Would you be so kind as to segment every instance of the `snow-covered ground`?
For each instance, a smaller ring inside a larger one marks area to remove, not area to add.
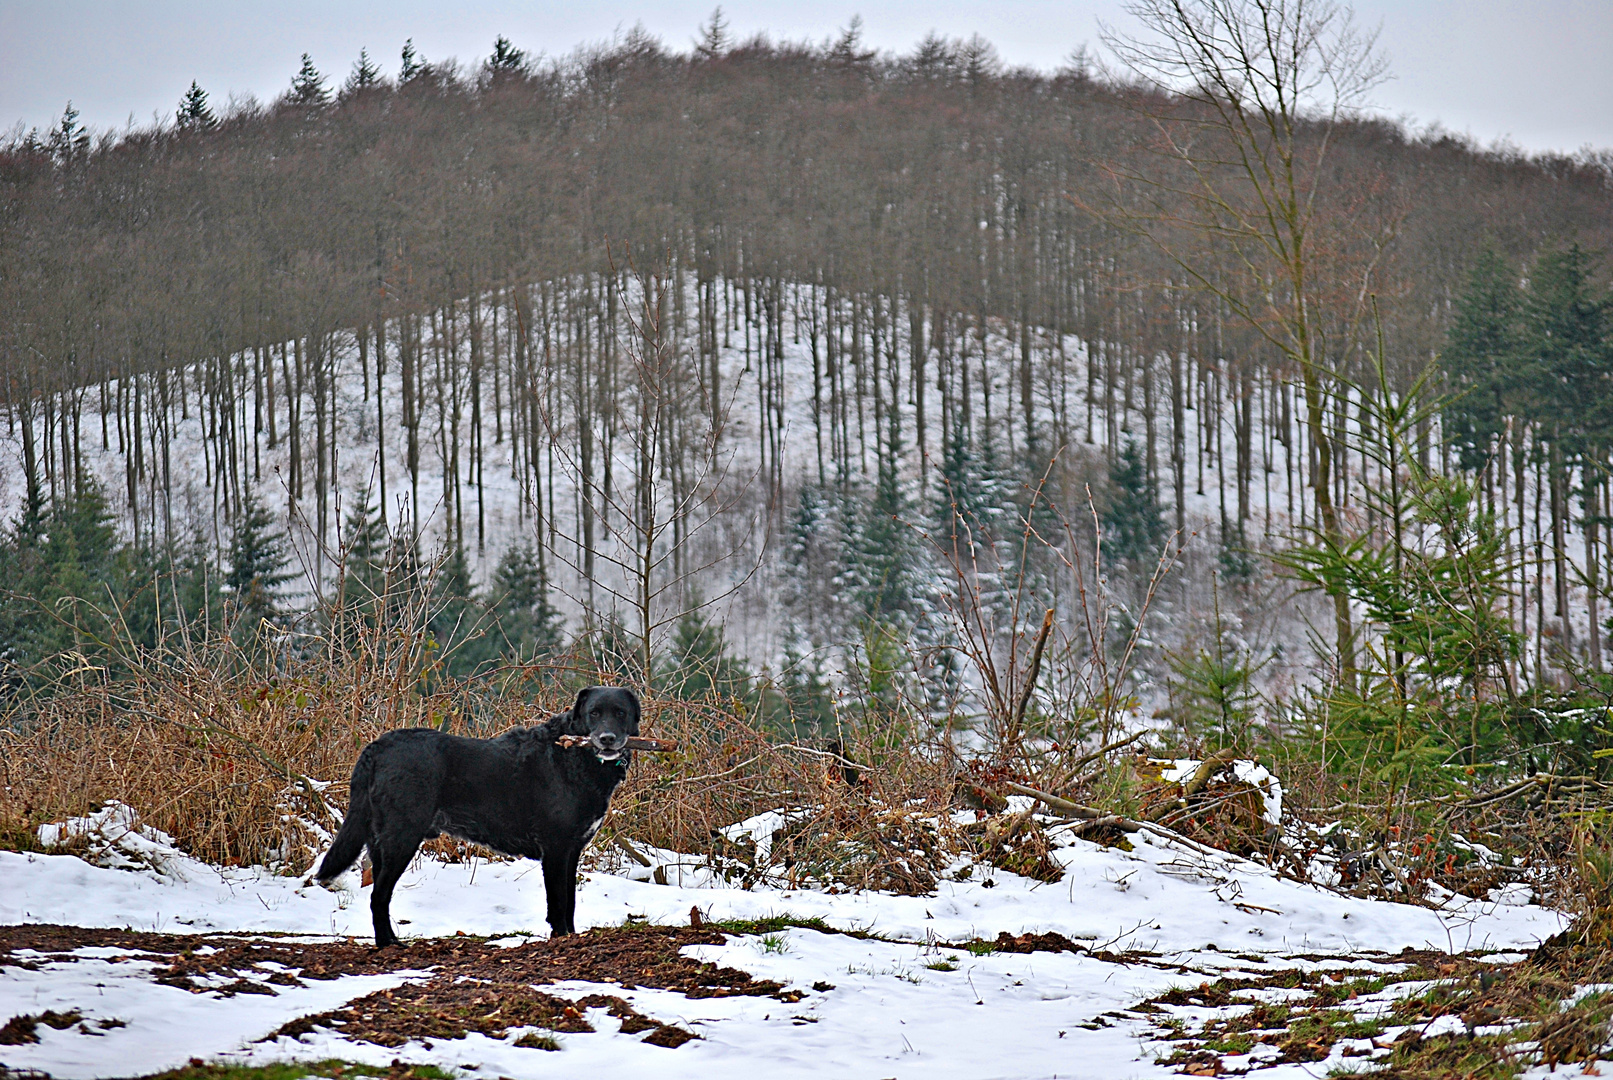
[[[684,952],[804,991],[798,1004],[771,997],[688,998],[671,991],[567,981],[543,989],[565,998],[612,993],[647,1015],[685,1027],[701,1037],[674,1050],[645,1044],[599,1010],[588,1010],[595,1033],[561,1035],[558,1054],[480,1035],[390,1048],[346,1039],[331,1029],[259,1042],[286,1022],[424,975],[353,975],[267,995],[220,996],[155,984],[150,964],[102,947],[37,960],[37,969],[0,967],[0,1018],[77,1010],[84,1022],[60,1031],[41,1024],[38,1044],[0,1047],[0,1063],[69,1079],[141,1075],[181,1064],[193,1056],[262,1061],[291,1058],[429,1062],[481,1077],[582,1076],[732,1077],[1116,1077],[1170,1075],[1148,1017],[1126,1011],[1156,994],[1250,968],[1369,962],[1408,947],[1455,951],[1526,949],[1564,927],[1560,914],[1538,907],[1465,900],[1442,911],[1345,897],[1281,878],[1260,866],[1140,834],[1133,852],[1070,839],[1055,852],[1065,878],[1051,885],[977,867],[969,880],[943,880],[931,897],[727,887],[709,874],[687,874],[667,886],[601,872],[587,874],[579,890],[578,923],[583,927],[615,926],[629,919],[687,926],[693,906],[709,921],[788,915],[875,935],[869,939],[798,928],[687,948]],[[0,924],[57,923],[172,933],[228,931],[368,937],[369,917],[365,891],[332,892],[258,870],[209,867],[171,849],[157,833],[120,845],[137,869],[107,869],[68,855],[0,852]],[[535,862],[420,862],[405,877],[391,909],[404,935],[545,936],[543,879]],[[1061,952],[971,954],[962,943],[1003,933],[1059,932],[1103,956]],[[1262,1076],[1322,1076],[1338,1061],[1280,1066]]]

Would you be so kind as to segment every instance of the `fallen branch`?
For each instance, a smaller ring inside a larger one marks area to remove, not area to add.
[[[1011,781],[1005,781],[1003,786],[1015,793],[1037,799],[1064,816],[1082,819],[1080,824],[1072,827],[1072,833],[1077,836],[1088,830],[1107,825],[1129,832],[1147,832],[1168,841],[1180,844],[1205,855],[1223,858],[1233,858],[1248,862],[1244,857],[1193,840],[1163,825],[1150,821],[1139,821],[1119,815],[1107,814],[1094,808],[1081,805]]]
[[[1011,816],[1006,822],[997,822],[995,828],[988,826],[984,840],[984,847],[988,850],[1004,846],[1013,839],[1032,817],[1032,810],[1026,810]]]
[[[1006,780],[1003,786],[1014,793],[1039,800],[1050,808],[1068,816],[1090,819],[1105,817],[1104,812],[1091,807],[1084,806],[1025,785]]]
[[[616,846],[642,867],[647,868],[653,867],[652,861],[627,840],[619,835],[613,838]]]
[[[676,743],[670,741],[646,737],[633,736],[627,739],[624,749],[663,753],[676,751],[678,747]],[[567,748],[574,748],[591,745],[590,737],[570,734],[558,736],[555,741],[557,745]]]
[[[1235,749],[1229,747],[1222,750],[1201,762],[1188,782],[1183,785],[1182,800],[1187,800],[1204,788],[1210,779],[1220,768],[1236,759],[1237,753]]]
[[[1377,860],[1382,868],[1390,872],[1395,879],[1401,886],[1408,898],[1415,898],[1417,894],[1413,889],[1411,884],[1398,867],[1397,868],[1381,845],[1374,850]]]
[[[858,770],[864,770],[869,767],[845,757],[840,753],[816,749],[793,743],[778,743],[775,749],[793,751],[827,759],[837,762],[843,767]]]
[[[1106,815],[1084,820],[1070,827],[1070,835],[1083,838],[1087,833],[1104,828],[1115,828],[1128,833],[1139,831],[1144,827],[1139,823],[1120,815]]]
[[[1215,773],[1236,759],[1236,750],[1227,747],[1202,761],[1188,780],[1182,784],[1180,797],[1163,801],[1150,810],[1148,815],[1151,820],[1158,822],[1171,815],[1189,811],[1191,807],[1190,800],[1200,793]]]

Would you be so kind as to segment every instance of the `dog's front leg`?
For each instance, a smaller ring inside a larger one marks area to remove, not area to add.
[[[574,919],[576,895],[577,868],[581,851],[580,846],[544,854],[543,865],[547,904],[547,920],[551,928],[551,936],[560,936],[575,933]]]

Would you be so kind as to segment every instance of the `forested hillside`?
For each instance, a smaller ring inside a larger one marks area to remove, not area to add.
[[[1177,576],[1154,600],[1165,645],[1182,645],[1230,582],[1226,607],[1263,610],[1289,662],[1308,667],[1303,611],[1346,674],[1405,613],[1327,560],[1431,538],[1442,526],[1392,482],[1406,474],[1457,477],[1494,534],[1493,598],[1508,635],[1480,666],[1517,690],[1580,663],[1601,669],[1613,413],[1605,273],[1613,192],[1605,158],[1530,158],[1371,118],[1343,99],[1302,105],[1251,145],[1283,151],[1296,217],[1273,245],[1250,228],[1269,192],[1236,164],[1246,147],[1212,91],[1176,93],[1144,71],[1102,76],[1079,56],[1055,74],[1006,69],[986,42],[925,39],[907,56],[875,55],[852,30],[820,46],[729,40],[717,16],[687,54],[638,33],[552,62],[530,61],[506,40],[474,67],[431,63],[406,45],[395,78],[362,55],[343,80],[304,64],[279,99],[217,106],[195,85],[168,123],[91,136],[67,113],[54,131],[16,136],[0,152],[0,383],[9,441],[3,483],[14,596],[81,596],[88,580],[141,616],[129,632],[155,642],[168,621],[304,612],[436,563],[439,596],[502,609],[523,649],[603,628],[644,664],[674,638],[715,649],[702,605],[746,630],[731,648],[758,667],[854,642],[868,671],[886,642],[940,643],[937,621],[983,580],[1023,602],[984,635],[1033,633],[1045,600],[1074,640],[1087,548],[1102,534],[1105,595],[1138,612],[1160,553]],[[58,619],[41,626],[11,603],[10,663],[35,663],[78,632]],[[1313,610],[1272,599],[1271,582],[1333,599]],[[980,542],[1001,544],[1000,567],[983,568]]]
[[[867,50],[856,25],[822,45],[730,40],[718,11],[685,53],[640,34],[540,62],[502,38],[473,66],[431,62],[405,44],[393,75],[362,54],[344,76],[303,64],[276,100],[215,102],[195,83],[168,120],[119,132],[86,133],[73,116],[0,144],[0,803],[0,908],[6,921],[228,932],[211,951],[156,934],[8,926],[18,1062],[62,1075],[159,1065],[151,1050],[427,1061],[494,1076],[634,1059],[724,1066],[846,1060],[871,1076],[924,1067],[1022,1076],[1164,1074],[1384,1064],[1395,1076],[1516,1076],[1608,1054],[1613,976],[1613,682],[1606,638],[1613,629],[1613,153],[1531,157],[1376,118],[1369,103],[1387,68],[1346,7],[1323,0],[1129,0],[1139,31],[1053,73],[1008,69],[984,41],[928,38],[902,57]],[[482,737],[560,713],[593,683],[631,686],[659,751],[638,753],[586,854],[584,936],[530,941],[538,876],[449,835],[428,842],[400,904],[412,950],[302,970],[310,933],[361,929],[364,908],[299,882],[341,821],[359,748],[400,727]],[[262,950],[235,935],[294,930]]]

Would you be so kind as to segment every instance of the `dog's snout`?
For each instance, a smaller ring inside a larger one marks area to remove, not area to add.
[[[622,745],[625,741],[625,737],[617,733],[608,731],[602,731],[596,737],[599,744],[606,749],[614,749]]]

